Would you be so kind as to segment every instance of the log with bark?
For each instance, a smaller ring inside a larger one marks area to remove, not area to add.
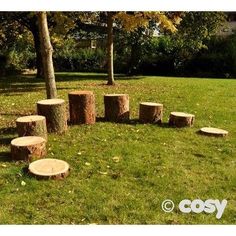
[[[181,127],[189,127],[193,126],[195,118],[195,116],[194,115],[182,112],[171,112],[169,119],[169,124],[170,126]]]
[[[145,123],[162,123],[163,113],[163,104],[150,102],[142,102],[141,104],[140,102],[139,114],[139,118],[140,122]]]
[[[13,160],[22,160],[30,162],[36,159],[39,159],[45,157],[46,153],[46,141],[44,138],[36,136],[24,136],[26,137],[21,137],[13,139],[11,142],[11,155]]]
[[[94,124],[96,120],[95,105],[95,97],[92,91],[73,91],[68,94],[69,100],[70,120],[71,124]]]
[[[105,118],[107,121],[118,122],[125,122],[129,121],[130,112],[129,109],[129,96],[126,94],[107,94],[104,96],[105,114]]]
[[[62,99],[45,99],[47,100],[42,100],[37,102],[37,110],[38,114],[46,117],[47,130],[51,133],[53,132],[60,133],[64,133],[67,129],[67,120],[66,105],[64,100]]]
[[[63,179],[69,175],[69,172],[70,168],[68,163],[64,161],[56,159],[45,158],[45,159],[35,161],[31,163],[30,164],[28,170],[29,168],[29,173],[36,177],[36,178],[43,179]]]
[[[33,115],[29,116],[19,117],[16,121],[16,126],[19,137],[26,136],[39,136],[45,138],[47,141],[47,135],[46,118],[43,116],[36,115]]]

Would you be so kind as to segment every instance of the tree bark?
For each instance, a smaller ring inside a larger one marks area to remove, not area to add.
[[[180,112],[171,112],[169,119],[169,124],[170,126],[181,127],[189,127],[193,126],[195,118],[195,116],[191,114]]]
[[[108,71],[108,80],[107,85],[113,85],[115,84],[114,77],[114,73],[113,56],[113,20],[113,14],[112,12],[108,12],[107,25],[107,53]]]
[[[39,31],[38,29],[34,31],[32,31],[34,39],[34,43],[36,55],[36,63],[37,73],[36,78],[42,78],[44,77],[43,72],[43,63],[40,47],[40,38]]]
[[[38,115],[41,115],[46,117],[47,131],[50,133],[54,132],[59,133],[64,133],[67,129],[67,123],[66,106],[65,101],[62,99],[48,99],[46,100],[42,100],[37,102],[37,109]]]
[[[142,102],[144,103],[140,103],[139,116],[139,118],[140,122],[145,123],[162,123],[163,111],[163,104],[148,102]]]
[[[31,161],[42,158],[46,156],[46,141],[44,138],[35,136],[26,136],[24,137],[16,138],[11,141],[11,155],[13,160],[22,160],[31,162]]]
[[[47,139],[47,134],[46,119],[44,116],[32,115],[30,116],[19,117],[16,121],[16,126],[19,137],[26,136],[36,136],[43,137],[46,141]]]
[[[129,96],[126,94],[107,94],[104,96],[105,114],[105,118],[107,121],[118,122],[125,122],[129,121],[129,114],[130,116],[129,107]]]
[[[47,16],[46,12],[39,12],[38,15],[39,32],[40,36],[40,45],[42,58],[43,62],[44,77],[46,84],[47,99],[56,98],[57,94],[56,85],[54,71],[52,56],[53,50],[50,40],[50,38],[47,21]]]
[[[70,92],[68,95],[69,99],[70,120],[71,124],[93,124],[96,122],[95,103],[95,97],[92,91],[74,91],[74,92]]]

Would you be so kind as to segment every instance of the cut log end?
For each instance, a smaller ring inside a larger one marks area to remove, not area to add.
[[[93,92],[92,91],[88,91],[84,90],[82,91],[73,91],[69,92],[69,95],[82,95],[93,94]]]
[[[36,115],[31,115],[29,116],[25,116],[17,118],[16,122],[23,123],[30,122],[41,121],[45,120],[45,117],[44,116]]]
[[[46,105],[51,105],[62,104],[66,102],[62,99],[44,99],[46,100],[41,100],[37,102],[37,104]]]
[[[181,127],[189,127],[193,126],[195,119],[195,115],[187,113],[181,112],[171,112],[169,119],[169,124],[170,126]]]
[[[200,133],[208,136],[223,137],[227,136],[228,135],[228,131],[222,129],[210,127],[204,127],[200,129]]]
[[[29,166],[29,173],[30,173],[37,178],[42,179],[63,179],[69,175],[69,172],[70,168],[68,163],[64,161],[56,159],[51,159],[47,158],[45,159],[39,160],[32,162]]]
[[[31,162],[32,161],[35,159],[37,159],[44,158],[46,154],[46,141],[44,138],[35,136],[27,136],[23,137],[20,137],[12,140],[11,143],[11,155],[13,160],[22,160]]]

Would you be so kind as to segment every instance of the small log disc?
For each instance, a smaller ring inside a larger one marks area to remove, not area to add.
[[[66,105],[64,100],[62,99],[45,99],[47,100],[42,100],[37,102],[37,110],[38,114],[46,117],[47,130],[51,133],[53,132],[60,133],[64,133],[67,129],[67,120]]]
[[[143,123],[160,123],[162,122],[163,112],[163,104],[151,102],[142,102],[141,104],[140,102],[139,115],[139,120]]]
[[[73,91],[68,94],[69,100],[70,121],[73,124],[94,124],[96,121],[95,102],[95,97],[92,91]]]
[[[38,160],[33,162],[29,165],[29,172],[36,177],[46,179],[62,179],[68,176],[70,168],[68,163],[64,161],[56,159],[45,158],[45,159]]]
[[[17,118],[16,123],[17,132],[19,136],[19,137],[26,136],[39,136],[44,138],[47,139],[47,135],[46,118],[43,116],[35,115],[31,115],[29,116],[25,116]]]
[[[105,118],[107,121],[118,122],[124,122],[129,121],[130,112],[129,109],[129,95],[127,94],[108,94],[104,95],[105,114]]]
[[[44,138],[36,136],[26,136],[22,137],[16,138],[11,141],[11,155],[13,160],[20,160],[31,161],[35,159],[33,158],[38,158],[36,159],[43,158],[46,154],[46,141]]]
[[[204,127],[200,129],[200,131],[202,134],[210,136],[223,137],[228,135],[228,131],[222,129],[210,127]]]
[[[187,113],[181,112],[171,112],[169,119],[169,125],[171,126],[180,127],[184,127],[188,126],[189,127],[193,126],[194,121],[195,119],[195,115]]]

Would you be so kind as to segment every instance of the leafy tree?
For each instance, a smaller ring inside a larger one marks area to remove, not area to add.
[[[173,13],[153,12],[107,12],[107,19],[108,41],[108,49],[107,47],[108,55],[108,85],[114,85],[113,60],[113,29],[114,25],[128,32],[133,32],[138,29],[140,36],[140,31],[142,34],[144,30],[149,27],[150,21],[154,24],[156,28],[160,28],[163,30],[167,30],[175,33],[176,29],[175,25],[179,23],[181,18],[179,13]],[[131,60],[135,60],[135,51],[138,50],[133,43],[133,48],[132,53]],[[135,34],[132,35],[135,36]]]
[[[191,58],[195,54],[202,49],[207,49],[207,43],[211,38],[213,36],[217,33],[220,27],[224,24],[226,19],[226,15],[222,12],[187,12],[183,18],[183,19],[178,27],[178,32],[174,35],[169,37],[173,40],[173,44],[175,49],[174,54],[178,60],[183,60]]]

